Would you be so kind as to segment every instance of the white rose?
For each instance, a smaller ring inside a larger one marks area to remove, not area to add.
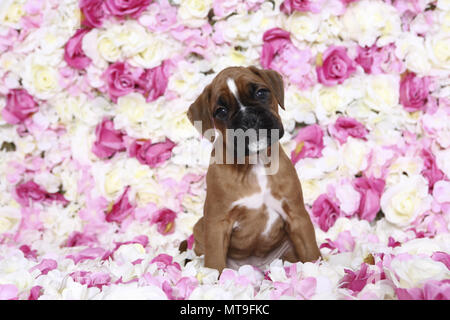
[[[427,51],[432,62],[435,67],[439,69],[450,69],[450,35],[447,33],[441,32],[430,36],[426,38],[426,45]]]
[[[114,119],[114,124],[117,125],[116,129],[121,129],[127,126],[134,127],[138,126],[144,120],[146,115],[146,111],[152,107],[149,103],[146,102],[144,97],[139,93],[133,92],[121,97],[119,97],[117,103],[116,116]],[[118,122],[125,123],[119,126]]]
[[[406,227],[420,215],[429,209],[431,205],[431,197],[428,193],[428,182],[424,177],[420,175],[409,177],[403,177],[397,184],[387,188],[384,192],[381,198],[380,204],[387,220],[391,223],[401,227]]]
[[[391,263],[390,267],[385,270],[387,275],[394,283],[397,287],[408,288],[420,287],[426,281],[432,279],[440,280],[450,277],[450,273],[447,268],[443,263],[435,261],[428,257],[420,257],[414,256],[409,259],[399,258],[394,258]]]
[[[392,107],[398,106],[399,98],[399,80],[400,80],[398,75],[384,74],[382,75],[374,75],[366,77],[366,88],[364,100],[364,103],[371,108],[377,111],[382,111],[390,114]]]
[[[19,223],[21,220],[21,215],[20,210],[21,209],[8,206],[8,207],[5,206],[1,208],[0,213],[0,234],[7,232],[11,232],[11,233],[15,231],[19,225]]]
[[[19,23],[23,15],[25,15],[25,11],[23,7],[23,3],[19,1],[9,0],[5,0],[0,3],[0,20],[4,23],[9,26],[15,26],[19,27],[18,23]]]
[[[299,41],[307,41],[312,42],[317,39],[319,27],[321,22],[317,14],[298,12],[296,11],[288,17],[285,21],[285,29],[291,33],[293,37]]]
[[[178,16],[181,21],[185,24],[189,26],[194,28],[202,26],[206,22],[205,19],[209,11],[212,7],[212,0],[181,0],[180,6],[178,10]]]
[[[163,128],[166,128],[165,134],[168,138],[177,143],[181,143],[187,139],[197,137],[198,133],[197,131],[188,118],[184,107],[182,108],[179,107],[178,110],[173,108],[171,113],[167,113],[163,119]]]
[[[92,64],[87,68],[91,67],[91,69],[93,64],[100,68],[107,68],[107,63],[102,56],[99,51],[98,44],[100,33],[100,29],[94,28],[84,35],[82,42],[82,49],[86,56],[92,60]],[[111,48],[110,50],[116,52],[111,55],[118,55],[117,50],[111,43]],[[103,40],[106,41],[103,45],[105,48],[107,45],[107,40]]]
[[[152,38],[152,34],[146,32],[146,29],[135,20],[126,20],[125,23],[120,25],[120,31],[116,32],[117,38],[115,41],[118,44],[120,44],[120,48],[125,58],[126,57],[130,57],[141,51],[144,47],[148,38]]]
[[[395,42],[396,46],[395,54],[399,58],[405,60],[406,68],[420,75],[429,75],[431,68],[430,59],[429,61],[428,51],[425,47],[424,39],[411,33],[405,33],[401,35],[403,36],[397,38]]]
[[[386,42],[399,34],[401,30],[401,22],[400,17],[396,9],[392,6],[380,1],[361,0],[350,5],[342,17],[343,29],[343,36],[346,38],[357,41],[361,46],[370,46],[375,43],[378,37],[382,37],[377,42]]]
[[[418,238],[407,241],[402,243],[402,245],[397,247],[393,248],[393,252],[396,256],[401,253],[407,253],[411,255],[426,255],[431,256],[434,252],[439,251],[444,251],[447,249],[440,242],[433,238],[428,238]],[[446,239],[441,239],[444,240]]]
[[[419,157],[403,156],[404,157],[399,157],[390,165],[388,175],[386,178],[386,186],[389,187],[395,185],[401,181],[405,172],[409,176],[414,176],[419,175],[423,169],[423,159]]]
[[[109,29],[105,30],[101,30],[98,36],[97,40],[97,44],[96,48],[100,56],[105,60],[112,63],[122,59],[122,51],[120,47],[121,42],[119,42],[119,38],[117,33],[113,33],[114,29]],[[87,41],[83,40],[83,45]],[[92,42],[90,45],[92,46]]]
[[[286,112],[291,113],[295,121],[301,123],[312,124],[316,121],[314,113],[315,106],[313,102],[313,99],[308,93],[299,91],[295,86],[289,85],[285,91],[285,106]]]
[[[23,84],[29,93],[37,98],[46,100],[54,96],[62,90],[59,84],[59,76],[57,66],[54,64],[59,60],[51,56],[35,55],[29,55],[23,63],[24,67],[24,71],[22,74]]]
[[[360,139],[356,139],[352,137],[348,137],[347,142],[340,148],[341,160],[340,169],[343,170],[352,176],[363,170],[367,167],[367,158],[370,151],[368,144],[364,141]]]

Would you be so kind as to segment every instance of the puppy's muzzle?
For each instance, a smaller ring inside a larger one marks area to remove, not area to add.
[[[269,111],[265,109],[248,107],[239,111],[232,117],[230,126],[228,127],[227,134],[227,141],[232,142],[235,155],[243,155],[247,156],[258,152],[267,148],[280,139],[284,134],[284,130],[280,121]]]

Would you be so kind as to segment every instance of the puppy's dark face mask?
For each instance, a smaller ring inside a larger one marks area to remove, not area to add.
[[[231,67],[221,71],[190,107],[188,111],[188,116],[192,123],[200,120],[202,124],[202,134],[209,129],[215,128],[221,132],[228,149],[234,151],[235,155],[239,153],[246,156],[256,153],[269,147],[283,136],[284,130],[278,111],[278,105],[284,109],[284,88],[282,78],[277,72],[270,70],[262,70],[255,67]]]

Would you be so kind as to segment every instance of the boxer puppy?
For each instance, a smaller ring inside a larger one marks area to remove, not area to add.
[[[283,80],[277,72],[270,70],[261,70],[255,67],[230,67],[221,71],[189,108],[187,115],[190,120],[204,136],[208,131],[215,140],[212,155],[216,161],[209,166],[206,177],[207,190],[203,216],[194,227],[194,252],[198,255],[204,255],[204,267],[215,268],[220,272],[226,267],[236,269],[245,264],[250,264],[261,268],[278,258],[292,262],[300,261],[304,262],[317,260],[320,256],[313,225],[304,205],[300,182],[292,162],[279,145],[278,139],[282,137],[284,132],[277,105],[284,109],[284,93]],[[239,150],[238,144],[231,143],[240,135],[230,136],[229,132],[245,132],[252,130],[257,133],[255,137],[246,139]],[[259,157],[253,164],[249,160],[252,156],[262,154],[264,150],[266,155],[262,161]],[[218,154],[234,161],[217,161]],[[277,170],[270,172],[269,167],[274,164]],[[279,135],[270,135],[275,131]]]

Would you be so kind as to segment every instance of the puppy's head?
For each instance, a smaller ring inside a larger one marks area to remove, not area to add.
[[[282,77],[277,72],[270,70],[262,70],[252,66],[247,68],[243,67],[230,67],[221,71],[189,108],[188,117],[193,124],[197,121],[201,121],[201,133],[205,134],[206,130],[215,128],[221,132],[227,145],[232,145],[236,153],[240,147],[246,156],[257,152],[270,146],[283,136],[284,130],[278,111],[278,105],[284,109],[284,89]]]

